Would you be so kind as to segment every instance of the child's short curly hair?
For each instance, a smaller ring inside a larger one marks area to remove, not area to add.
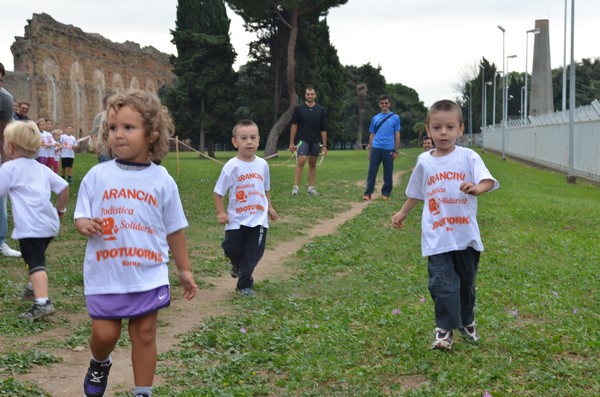
[[[106,110],[102,120],[101,131],[98,142],[101,151],[108,152],[108,136],[109,134],[107,116],[111,110],[117,112],[123,107],[127,106],[138,112],[142,117],[146,134],[153,142],[149,147],[150,160],[162,160],[167,154],[169,150],[169,137],[174,133],[174,126],[167,108],[162,105],[159,98],[155,94],[137,89],[133,89],[122,93],[118,93],[113,95],[107,99]]]
[[[21,151],[21,155],[24,157],[31,158],[35,157],[41,145],[42,141],[40,132],[36,123],[32,121],[13,121],[6,126],[4,133],[4,141],[11,144]]]

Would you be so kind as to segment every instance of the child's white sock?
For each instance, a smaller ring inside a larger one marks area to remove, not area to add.
[[[152,395],[152,386],[143,386],[145,387],[139,386],[135,386],[133,392],[134,396],[142,395],[146,395],[149,397],[153,396]]]

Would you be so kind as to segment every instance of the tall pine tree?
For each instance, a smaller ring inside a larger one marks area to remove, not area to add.
[[[210,156],[214,157],[214,141],[230,130],[231,118],[234,105],[232,101],[234,84],[236,77],[232,67],[236,54],[230,42],[229,35],[230,21],[227,17],[224,0],[178,0],[176,28],[172,33],[178,56],[171,59],[177,79],[176,83],[167,94],[167,102],[172,112],[180,136],[190,138],[193,144],[197,144],[202,152],[207,145]]]

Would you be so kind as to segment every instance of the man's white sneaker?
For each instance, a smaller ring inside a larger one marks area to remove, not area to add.
[[[310,186],[308,189],[308,195],[313,196],[318,196],[319,194],[314,187]]]
[[[299,190],[298,186],[293,186],[292,192],[292,196],[297,196],[299,191]]]
[[[11,249],[6,243],[2,243],[0,246],[0,251],[4,256],[13,257],[21,257],[21,252]]]

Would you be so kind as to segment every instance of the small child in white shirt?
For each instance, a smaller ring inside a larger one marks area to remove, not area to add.
[[[271,203],[270,196],[270,174],[267,162],[255,155],[260,141],[258,126],[250,120],[240,120],[233,128],[232,144],[239,150],[237,156],[226,163],[214,188],[214,199],[218,223],[226,225],[226,234],[222,246],[225,254],[231,262],[231,277],[238,278],[237,291],[241,296],[254,296],[254,280],[252,276],[254,270],[264,252],[268,226],[268,219],[277,220],[277,214]],[[229,191],[227,211],[224,206],[224,197]]]
[[[32,320],[48,316],[54,313],[55,309],[49,298],[48,287],[48,279],[45,266],[45,253],[48,245],[58,233],[60,225],[59,218],[64,215],[69,194],[68,184],[49,168],[34,159],[41,145],[41,136],[36,124],[32,121],[22,122],[11,122],[6,128],[4,134],[4,150],[9,160],[0,169],[0,195],[9,194],[13,210],[14,226],[12,237],[19,240],[23,260],[28,264],[31,288],[22,295],[36,298],[31,308],[17,317]],[[52,191],[58,197],[55,206],[50,201]]]
[[[72,169],[74,161],[75,154],[75,150],[78,146],[77,139],[72,135],[73,130],[73,126],[68,124],[65,128],[64,134],[60,136],[61,152],[60,156],[61,158],[61,174],[63,178],[68,177],[66,179],[68,183],[72,183]]]

